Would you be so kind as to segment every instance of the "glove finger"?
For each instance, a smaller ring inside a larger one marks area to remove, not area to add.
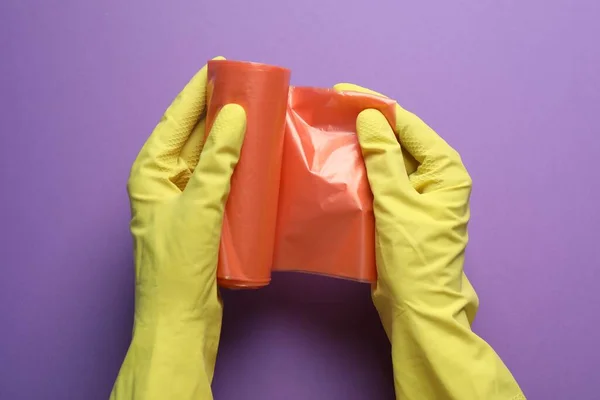
[[[201,119],[192,131],[186,142],[183,146],[180,154],[180,158],[191,172],[194,171],[198,163],[203,148],[206,135],[205,129],[206,129],[206,119]]]
[[[357,118],[356,126],[359,142],[361,147],[369,181],[374,197],[374,208],[377,216],[383,219],[387,216],[393,217],[397,214],[396,201],[405,201],[416,194],[410,183],[403,161],[402,150],[391,127],[382,113],[373,109],[368,109],[361,112]]]
[[[188,139],[182,147],[178,162],[169,175],[169,180],[175,184],[180,191],[184,190],[196,167],[197,166],[206,136],[205,131],[206,123],[205,119],[201,119],[194,128]]]
[[[447,143],[419,118],[414,114],[396,104],[396,122],[395,131],[398,135],[404,148],[420,163],[424,162],[426,158],[441,155],[445,155],[449,153]],[[352,91],[387,97],[381,93],[356,85],[348,83],[341,83],[333,86],[335,91]],[[431,151],[436,149],[439,151]]]
[[[389,98],[389,97],[385,95],[367,88],[361,87],[361,86],[349,83],[340,83],[333,86],[334,90],[341,92],[347,91],[363,93]],[[405,168],[409,176],[416,171],[419,164],[417,160],[409,153],[404,149],[403,156]]]
[[[363,93],[379,96],[388,98],[388,96],[386,96],[380,93],[364,87],[357,85],[349,83],[340,83],[333,86],[334,91],[343,92],[347,91]]]
[[[214,122],[211,130],[206,139],[203,150],[196,168],[183,193],[184,198],[197,205],[197,209],[202,211],[204,222],[211,220],[220,221],[227,198],[229,194],[231,177],[238,162],[240,155],[246,128],[246,115],[244,109],[236,104],[228,104],[221,109]],[[205,213],[213,213],[214,218],[210,218]]]
[[[431,128],[416,115],[396,104],[396,122],[395,131],[403,147],[419,164],[415,173],[412,173],[413,163],[405,161],[414,188],[420,193],[426,193],[448,188],[463,187],[470,190],[470,178],[458,153]],[[341,83],[334,86],[335,91],[352,91],[366,93],[386,97],[385,95],[357,85],[346,83]]]
[[[206,64],[188,83],[170,105],[141,150],[134,164],[133,170],[143,176],[146,171],[151,172],[153,176],[168,176],[170,171],[177,162],[181,151],[205,109],[206,102],[207,67]]]

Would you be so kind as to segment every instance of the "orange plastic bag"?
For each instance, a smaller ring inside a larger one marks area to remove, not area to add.
[[[372,196],[355,130],[356,116],[366,108],[378,108],[393,125],[394,121],[394,102],[386,98],[358,93],[338,93],[329,88],[289,87],[289,71],[279,67],[232,61],[210,61],[208,65],[209,95],[207,133],[218,110],[225,104],[236,103],[244,107],[247,114],[246,136],[239,163],[232,178],[232,186],[225,213],[219,258],[218,281],[221,286],[255,288],[268,284],[272,270],[310,272],[372,283],[376,278],[374,243],[374,218],[372,210]]]

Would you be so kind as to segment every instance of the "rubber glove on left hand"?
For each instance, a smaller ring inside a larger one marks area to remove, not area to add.
[[[205,142],[204,120],[200,117],[205,114],[207,72],[204,66],[172,103],[139,154],[132,168],[128,185],[132,214],[131,229],[134,239],[136,282],[134,328],[132,341],[111,395],[112,400],[153,399],[212,399],[210,384],[213,376],[222,320],[222,304],[217,293],[216,271],[224,206],[230,190],[230,179],[239,158],[245,132],[246,118],[243,107],[234,104],[223,106]]]

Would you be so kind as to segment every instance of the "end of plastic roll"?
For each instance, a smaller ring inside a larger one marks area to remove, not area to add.
[[[232,290],[244,290],[259,289],[267,286],[270,284],[270,280],[262,281],[245,281],[232,279],[222,278],[218,278],[217,281],[219,287]]]

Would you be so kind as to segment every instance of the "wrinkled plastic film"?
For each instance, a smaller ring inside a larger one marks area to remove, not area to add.
[[[305,87],[290,88],[287,112],[275,250],[273,269],[283,271],[301,271],[373,283],[376,279],[373,200],[356,131],[356,118],[361,111],[367,108],[379,109],[392,122],[394,117],[394,103],[385,98],[357,93],[338,93],[333,90]]]
[[[290,74],[288,69],[263,64],[221,60],[208,61],[208,104],[206,130],[208,134],[218,112],[224,105],[233,103],[241,105],[246,111],[246,134],[239,161],[232,178],[230,194],[226,206],[222,229],[217,278],[220,285],[226,287],[262,287],[270,282],[272,261],[274,250],[285,120]]]

